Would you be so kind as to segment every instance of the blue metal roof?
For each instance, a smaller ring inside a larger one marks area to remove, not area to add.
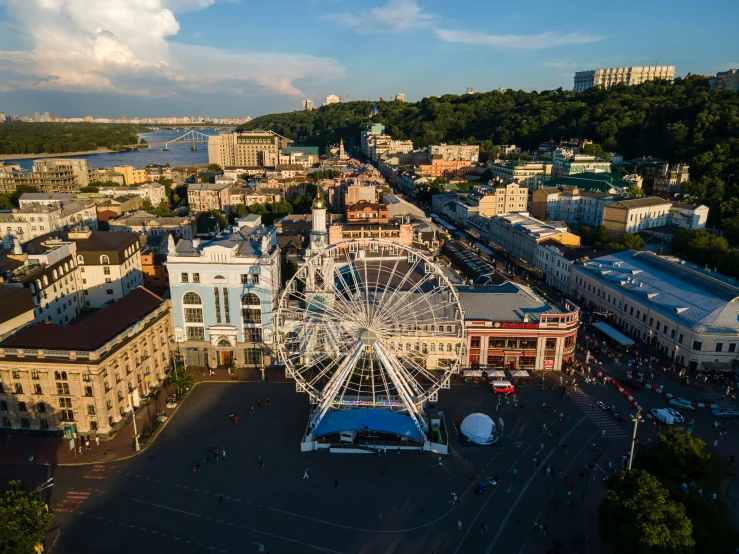
[[[401,413],[380,409],[357,408],[353,409],[336,411],[325,415],[313,433],[318,436],[345,431],[362,431],[367,430],[394,434],[418,440],[425,438],[411,417]]]

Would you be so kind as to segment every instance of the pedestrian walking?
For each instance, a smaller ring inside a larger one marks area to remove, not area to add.
[[[226,456],[226,452],[224,449],[222,452],[222,456],[224,460],[226,459],[227,455]]]
[[[438,464],[437,464],[440,468],[442,465],[442,460],[441,455],[438,459]]]
[[[234,415],[232,412],[230,415],[230,420],[232,424],[234,420]]]
[[[604,430],[602,430],[601,434],[601,438],[604,439],[606,438],[606,431]]]
[[[399,446],[397,450],[397,454],[399,457],[401,450],[401,449]]]
[[[255,409],[253,405],[252,404],[250,411],[250,413],[255,413]]]
[[[379,447],[376,450],[379,458],[381,455],[381,450]]]
[[[224,498],[222,494],[219,494],[219,503],[223,503],[224,502]]]
[[[387,456],[387,447],[383,447],[383,455],[386,456]]]
[[[260,469],[264,469],[265,465],[265,462],[264,461],[260,461]]]
[[[268,396],[266,399],[266,404],[269,405],[270,405],[270,399]]]
[[[547,527],[548,526],[544,525],[542,531],[542,536],[546,536],[547,532]]]
[[[544,526],[540,524],[539,527],[539,533],[542,537],[544,533]]]
[[[99,436],[96,436],[95,438],[96,446],[99,446],[100,445],[100,441]]]
[[[308,469],[305,469],[304,476],[303,475],[303,480],[308,479],[309,477],[309,473]]]
[[[718,446],[718,441],[719,443],[718,439],[715,439],[714,442],[714,448],[717,448]]]
[[[463,527],[462,522],[461,520],[458,520],[457,525],[458,530],[460,530],[461,531]]]

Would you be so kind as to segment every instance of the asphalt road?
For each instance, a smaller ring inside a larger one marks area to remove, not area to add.
[[[329,552],[354,553],[386,552],[430,553],[544,552],[558,537],[566,544],[560,553],[577,551],[568,541],[582,536],[582,496],[587,478],[577,475],[618,437],[600,438],[601,430],[588,410],[540,385],[518,388],[517,399],[523,410],[503,401],[500,414],[494,410],[498,397],[482,386],[455,386],[441,394],[440,406],[447,416],[453,453],[438,466],[438,455],[402,452],[380,457],[372,455],[338,455],[325,452],[299,453],[299,442],[308,417],[308,400],[288,384],[223,383],[198,386],[155,442],[143,455],[91,473],[89,466],[52,469],[22,476],[29,485],[37,485],[52,470],[55,478],[49,505],[73,499],[71,510],[57,513],[63,530],[54,554],[157,552],[258,552],[261,544],[271,553]],[[464,445],[454,431],[467,414],[478,411],[506,420],[504,444],[485,447]],[[546,476],[544,469],[534,470],[533,457],[575,479],[573,491],[574,506],[567,505],[568,488],[556,475]],[[473,491],[482,479],[498,475],[504,482],[480,496]],[[203,462],[203,454],[209,447],[227,451],[227,460]],[[17,466],[0,466],[1,477],[31,471]],[[530,530],[535,520],[548,526],[546,538]],[[550,424],[554,435],[551,440],[541,431],[540,420]],[[448,506],[451,491],[460,495],[459,507]],[[571,419],[556,423],[554,411],[569,413]],[[191,470],[196,461],[201,463],[202,473],[193,477]],[[240,425],[229,424],[229,413],[240,415]],[[556,447],[557,439],[568,443],[567,452]],[[598,394],[621,396],[601,386]],[[546,413],[540,407],[544,400],[552,405]],[[260,455],[265,462],[264,470],[259,465]],[[306,468],[311,478],[302,479]]]

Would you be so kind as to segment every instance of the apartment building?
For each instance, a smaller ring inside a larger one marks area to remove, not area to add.
[[[704,369],[710,363],[714,368],[718,364],[729,371],[739,352],[739,287],[728,283],[719,276],[678,261],[670,261],[647,251],[624,251],[572,266],[571,284],[573,297],[585,309],[599,312],[605,320],[626,334],[657,348],[678,364],[693,370]]]
[[[130,185],[146,183],[149,179],[146,169],[137,169],[129,165],[123,166],[114,166],[112,170],[123,175],[125,185]]]
[[[397,223],[377,224],[351,225],[333,224],[328,229],[328,244],[332,245],[347,241],[363,239],[380,239],[394,242],[408,246],[412,246],[414,238],[413,227],[410,223]],[[349,246],[349,251],[353,253],[357,253],[357,245],[353,244]]]
[[[610,172],[611,168],[611,162],[603,160],[592,155],[576,154],[570,149],[559,148],[553,153],[552,172],[552,178],[567,176],[588,172]]]
[[[547,239],[538,243],[536,252],[535,265],[543,272],[547,284],[554,287],[566,295],[570,295],[570,286],[571,268],[573,263],[605,255],[598,252],[591,246],[582,246],[570,247],[554,239]]]
[[[58,164],[53,160],[35,160],[33,170],[24,170],[17,164],[0,163],[0,193],[9,194],[14,193],[17,187],[21,185],[36,187],[42,193],[60,193],[73,192],[79,189],[80,185],[78,174],[72,164]]]
[[[209,163],[227,167],[241,166],[252,167],[275,167],[279,162],[279,154],[281,146],[279,137],[271,131],[248,131],[239,133],[231,132],[210,136],[208,140],[208,155]]]
[[[230,181],[226,183],[194,183],[188,184],[187,192],[188,196],[188,203],[192,211],[201,212],[212,210],[224,211],[228,205],[230,200],[230,190],[233,185]]]
[[[259,219],[247,217],[237,220],[237,226],[207,241],[181,239],[175,243],[173,236],[169,237],[168,252],[166,265],[169,274],[176,342],[181,346],[188,365],[215,367],[222,366],[229,367],[233,362],[238,366],[249,365],[263,367],[271,363],[271,348],[274,338],[273,320],[280,287],[280,255],[274,226],[265,227],[258,223]]]
[[[387,205],[379,203],[362,201],[351,205],[347,205],[346,212],[347,222],[349,225],[364,224],[380,224],[389,222],[389,210]]]
[[[365,157],[370,158],[369,143],[370,139],[377,136],[384,135],[385,131],[385,126],[381,124],[367,124],[360,132],[360,150]]]
[[[315,109],[315,105],[313,101],[310,99],[304,99],[301,104],[301,110],[304,111],[310,111],[314,109]]]
[[[485,240],[494,245],[501,247],[513,257],[535,266],[536,254],[538,244],[547,239],[555,239],[568,246],[580,246],[580,237],[571,233],[566,225],[560,222],[545,223],[530,216],[528,212],[509,213],[489,218]]]
[[[655,196],[663,196],[680,194],[682,189],[682,185],[689,181],[689,165],[681,163],[671,164],[665,162],[661,169],[654,179],[652,193]]]
[[[28,203],[22,208],[16,209],[9,213],[0,214],[0,234],[3,246],[7,248],[11,248],[16,238],[22,244],[50,232],[67,229],[74,227],[87,227],[94,230],[98,229],[98,222],[96,205],[92,202],[75,202],[70,202],[47,205]]]
[[[676,202],[672,202],[656,197],[640,198],[620,200],[606,205],[603,211],[603,223],[611,233],[636,232],[647,229],[670,225],[683,228],[694,229],[704,228],[707,221],[709,210],[708,206]]]
[[[170,303],[143,288],[138,288],[124,298],[75,325],[38,325],[22,331],[0,342],[0,424],[7,429],[48,432],[54,436],[77,433],[105,438],[118,430],[134,407],[138,406],[143,396],[163,381],[172,364],[171,340],[172,332]]]
[[[139,196],[143,199],[145,198],[149,200],[154,207],[158,206],[162,201],[167,199],[164,185],[156,182],[147,182],[138,186],[120,187],[100,187],[97,193],[107,196],[116,197],[122,195],[132,195]]]
[[[536,218],[562,221],[569,224],[580,223],[592,226],[600,226],[603,221],[603,210],[606,205],[623,198],[619,195],[610,193],[584,191],[574,186],[564,186],[560,189],[556,187],[543,187],[533,191],[532,214]]]
[[[530,190],[534,190],[543,185],[551,178],[552,172],[552,164],[549,162],[508,161],[504,162],[490,163],[487,165],[491,171],[493,176],[504,181],[515,179]]]
[[[710,79],[711,86],[717,89],[735,92],[739,92],[739,69],[730,69],[723,72],[718,72],[714,78]]]
[[[458,287],[459,299],[465,314],[466,340],[466,355],[462,366],[476,370],[519,370],[560,371],[564,362],[573,361],[576,345],[576,336],[579,323],[579,308],[567,302],[563,307],[550,304],[534,293],[530,288],[509,281],[498,286]]]
[[[74,193],[36,193],[24,192],[19,198],[19,207],[24,208],[32,204],[47,205],[57,205],[66,203],[72,201]]]
[[[427,147],[428,155],[428,159],[431,160],[438,156],[441,160],[451,161],[460,161],[477,163],[479,159],[479,145],[469,145],[465,144],[457,145],[451,145],[443,143],[438,145],[430,145]]]
[[[574,78],[574,91],[578,92],[582,92],[594,86],[600,86],[606,88],[622,83],[628,86],[641,84],[646,81],[659,79],[671,82],[674,80],[675,66],[633,66],[631,67],[605,68],[576,72]]]
[[[333,104],[337,104],[341,102],[341,100],[339,96],[331,94],[326,97],[323,104],[325,106]]]
[[[415,169],[421,174],[432,177],[446,177],[444,178],[460,177],[465,175],[476,166],[471,161],[455,160],[446,160],[438,156],[436,156],[428,162],[417,165]]]

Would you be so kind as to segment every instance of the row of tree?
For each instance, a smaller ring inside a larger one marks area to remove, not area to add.
[[[137,133],[150,131],[143,126],[124,124],[75,123],[41,123],[7,122],[0,125],[0,153],[5,155],[79,152],[95,150],[99,148],[107,148],[111,150],[122,150],[125,146],[139,143]]]

